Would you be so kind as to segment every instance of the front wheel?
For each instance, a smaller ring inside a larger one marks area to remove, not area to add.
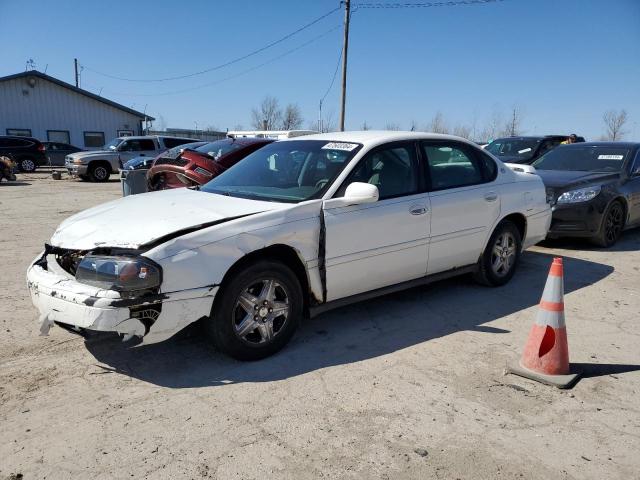
[[[475,277],[478,282],[490,286],[501,286],[509,282],[515,273],[521,252],[522,242],[520,232],[513,222],[505,220],[498,225],[491,236],[485,249],[478,262],[478,267]]]
[[[592,243],[598,246],[606,248],[613,246],[617,242],[621,235],[625,222],[624,206],[617,200],[611,203],[607,208],[599,234],[591,239]]]
[[[295,274],[283,264],[276,261],[264,260],[248,266],[234,274],[221,288],[216,297],[211,316],[204,324],[205,331],[216,347],[225,353],[239,360],[258,360],[274,354],[286,345],[296,331],[303,314],[303,299],[301,286]]]
[[[98,182],[104,182],[108,181],[111,174],[111,169],[105,164],[99,163],[89,165],[88,176],[91,181]]]

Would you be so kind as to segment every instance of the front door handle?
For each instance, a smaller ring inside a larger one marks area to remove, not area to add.
[[[413,215],[421,215],[426,213],[427,211],[427,207],[425,206],[419,205],[415,205],[410,208],[410,213]]]
[[[498,194],[495,192],[487,192],[484,197],[486,201],[491,202],[493,202],[497,200],[498,198]]]

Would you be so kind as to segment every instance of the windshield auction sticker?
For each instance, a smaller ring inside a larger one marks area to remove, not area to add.
[[[598,158],[600,160],[622,160],[624,157],[624,155],[599,155]]]
[[[357,148],[358,144],[348,143],[334,142],[330,142],[323,146],[322,149],[329,149],[336,150],[351,151]]]

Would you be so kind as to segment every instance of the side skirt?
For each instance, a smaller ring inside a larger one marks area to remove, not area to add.
[[[365,300],[393,293],[411,288],[428,284],[461,275],[475,272],[477,269],[477,264],[460,267],[400,283],[339,299],[310,307],[309,312],[311,318],[330,310],[338,308]]]

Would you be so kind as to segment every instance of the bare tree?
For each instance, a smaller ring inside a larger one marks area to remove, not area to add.
[[[465,125],[459,124],[458,124],[454,127],[453,131],[453,135],[454,135],[468,139],[472,138],[471,137],[471,127]]]
[[[209,124],[205,129],[204,131],[210,132],[214,132],[219,131],[218,127],[215,125]]]
[[[400,129],[400,125],[394,122],[387,122],[385,126],[385,130],[392,131],[399,131]]]
[[[606,128],[605,138],[610,141],[620,141],[628,131],[622,129],[628,120],[627,111],[623,109],[619,112],[612,110],[607,111],[603,116],[603,120]]]
[[[300,129],[303,123],[303,119],[299,108],[297,104],[291,104],[291,103],[286,106],[283,116],[282,114],[282,121],[281,125],[283,130],[293,130]]]
[[[506,122],[503,134],[506,136],[517,136],[522,134],[521,125],[523,116],[521,107],[517,105],[514,105],[510,112],[508,121]]]
[[[370,130],[371,128],[369,124],[368,124],[366,120],[362,123],[361,129],[364,131]]]
[[[332,110],[327,112],[323,112],[323,118],[319,119],[319,121],[310,122],[308,128],[310,130],[316,130],[322,133],[324,133],[336,131],[336,125],[334,117],[334,111]]]
[[[266,130],[273,130],[278,128],[282,115],[278,100],[274,97],[270,96],[266,96],[263,100],[258,108],[254,108],[251,113],[252,119],[251,123],[253,128],[259,130],[266,128]]]
[[[415,120],[411,120],[409,124],[409,130],[412,131],[416,131],[418,130],[418,126],[416,121]]]
[[[428,128],[430,132],[435,133],[446,134],[450,132],[443,115],[439,110],[434,116],[431,121]]]
[[[235,124],[232,130],[239,131],[245,130],[242,124]]]
[[[480,140],[484,142],[488,142],[502,135],[502,115],[499,109],[494,109],[491,116],[481,131],[480,136]]]

